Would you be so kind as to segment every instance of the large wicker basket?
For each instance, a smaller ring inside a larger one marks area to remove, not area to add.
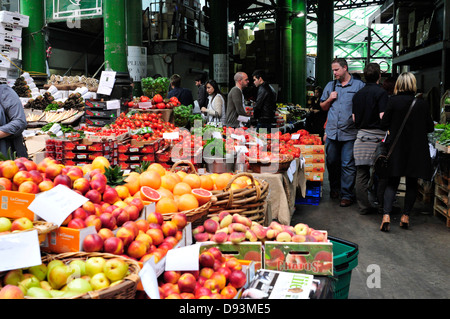
[[[79,295],[68,299],[135,299],[137,286],[140,279],[139,275],[140,267],[137,261],[117,255],[106,253],[70,252],[72,253],[52,254],[46,255],[42,257],[42,262],[46,264],[53,260],[61,260],[66,264],[67,264],[76,259],[86,260],[92,257],[102,257],[106,259],[121,258],[129,265],[129,274],[120,282],[111,287],[109,287]]]
[[[245,216],[254,221],[260,224],[265,224],[266,201],[269,190],[269,186],[268,182],[254,178],[252,174],[248,173],[239,173],[232,178],[224,189],[212,191],[213,195],[218,199],[210,206],[208,218],[216,215],[225,210],[233,214],[236,213]],[[236,179],[243,176],[246,176],[252,181],[248,188],[234,189],[231,186]]]
[[[249,162],[249,167],[252,172],[257,173],[281,173],[287,171],[291,163],[294,159],[293,155],[280,154],[279,160],[273,161],[266,161],[259,159],[251,158],[247,158]]]
[[[33,228],[26,230],[21,231],[21,232],[30,231],[36,230],[38,235],[39,242],[42,243],[45,239],[48,233],[52,231],[57,229],[58,227],[57,225],[49,222],[43,221],[33,221]]]

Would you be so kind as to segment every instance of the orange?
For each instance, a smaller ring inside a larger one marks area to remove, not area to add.
[[[202,188],[198,189],[194,189],[190,192],[197,198],[199,205],[203,205],[209,201],[211,200],[212,194],[211,192]]]
[[[166,174],[166,170],[161,164],[157,163],[153,163],[148,167],[147,171],[151,171],[152,170],[158,172],[158,173],[160,176],[164,176]]]
[[[233,176],[229,173],[222,173],[216,178],[215,185],[218,190],[221,190],[225,188],[230,180],[231,180]]]
[[[177,180],[172,176],[167,174],[162,176],[161,177],[161,183],[160,187],[162,187],[172,192],[174,187],[177,183]]]
[[[100,169],[103,173],[105,172],[105,168],[110,167],[110,163],[109,160],[102,156],[97,156],[92,162],[92,169]]]
[[[182,180],[187,174],[187,173],[181,170],[179,171],[178,171],[174,174],[177,174],[181,179]]]
[[[125,180],[126,184],[123,186],[126,186],[128,189],[131,196],[133,196],[140,188],[140,184],[139,180],[140,174],[136,172],[130,172],[128,176],[127,176]]]
[[[167,197],[173,199],[174,197],[173,193],[170,191],[162,187],[158,189],[157,190],[159,194],[160,192],[161,198]]]
[[[161,198],[156,204],[155,208],[155,212],[163,214],[167,214],[174,213],[178,212],[178,208],[177,205],[173,199],[167,198]]]
[[[151,202],[155,202],[160,200],[161,198],[161,196],[159,192],[147,186],[142,186],[140,190],[141,196],[145,197],[146,200]]]
[[[236,178],[233,183],[234,184],[240,188],[244,188],[248,186],[248,185],[247,181],[250,180],[247,176],[242,176],[237,178]]]
[[[199,176],[191,173],[192,174],[187,174],[183,179],[182,181],[188,184],[192,188],[200,188],[201,186],[201,181]]]
[[[214,186],[214,182],[212,178],[208,175],[202,175],[200,176],[201,184],[201,188],[208,190],[213,190]]]
[[[176,180],[177,183],[182,182],[182,178],[177,174],[172,172],[169,172],[166,174],[172,177]]]
[[[158,172],[150,170],[148,170],[140,174],[139,178],[140,186],[147,186],[156,189],[160,188],[161,184],[161,177]]]
[[[117,192],[119,196],[122,200],[130,196],[130,193],[128,188],[124,185],[119,185],[115,187],[115,189]]]
[[[178,209],[181,213],[181,211],[186,211],[198,208],[199,207],[199,203],[197,199],[194,195],[190,194],[184,194],[180,196],[178,205]]]
[[[180,182],[175,185],[173,191],[173,195],[181,195],[190,193],[192,189],[192,187],[188,184],[184,182]]]

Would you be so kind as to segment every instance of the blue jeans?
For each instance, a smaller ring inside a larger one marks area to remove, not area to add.
[[[326,161],[328,173],[329,174],[330,190],[340,192],[341,198],[350,200],[354,200],[354,190],[356,174],[356,168],[353,153],[354,140],[346,141],[338,141],[327,138],[326,141]]]

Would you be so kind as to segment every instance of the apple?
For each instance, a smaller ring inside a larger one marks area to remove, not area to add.
[[[30,274],[26,274],[25,273],[24,278],[23,280],[19,282],[18,286],[21,287],[23,287],[25,290],[26,291],[32,287],[40,287],[40,283],[39,279],[35,276]],[[25,276],[25,275],[27,275],[29,276]]]
[[[58,259],[55,259],[51,261],[47,264],[47,282],[48,280],[48,276],[52,269],[57,266],[64,265],[66,265],[62,261]]]
[[[12,223],[10,219],[5,217],[0,217],[0,232],[4,232],[12,230],[11,229],[11,227]]]
[[[12,270],[9,270],[6,274],[3,279],[3,283],[6,285],[15,285],[17,286],[21,280],[22,281],[24,278],[22,269],[16,269]]]
[[[39,265],[33,266],[28,269],[28,272],[32,274],[37,277],[39,281],[42,281],[46,279],[48,269],[46,264],[41,264]]]
[[[89,257],[86,261],[86,266],[85,264],[86,271],[86,275],[90,276],[91,278],[96,274],[102,272],[106,261],[103,257]]]
[[[91,285],[86,279],[80,278],[75,278],[67,284],[67,289],[70,291],[75,292],[81,294],[83,294],[93,290],[92,286]]]
[[[179,289],[181,293],[193,293],[195,289],[196,285],[196,279],[194,275],[190,273],[183,273],[179,278],[177,282]]]
[[[124,253],[124,246],[123,241],[119,238],[115,237],[111,237],[104,240],[104,252],[113,254],[120,255]]]
[[[110,286],[110,282],[109,280],[103,272],[102,273],[98,273],[93,276],[90,281],[91,286],[93,290],[97,290],[109,287]]]
[[[115,281],[122,280],[126,275],[128,271],[128,266],[124,259],[117,257],[118,258],[113,258],[106,261],[104,267],[103,266],[103,271],[108,279],[113,282]]]
[[[54,290],[55,289],[59,289],[66,285],[70,276],[72,275],[74,270],[70,267],[65,265],[58,265],[54,267],[53,267],[48,274],[48,281]]]
[[[27,230],[33,228],[33,222],[29,219],[26,217],[20,217],[22,218],[15,219],[11,224],[11,231],[22,231]]]
[[[96,233],[92,234],[87,235],[83,241],[83,250],[87,252],[100,252],[103,248],[103,239]]]
[[[86,262],[80,259],[74,259],[69,263],[69,267],[73,269],[73,273],[74,277],[82,277],[86,275]]]
[[[17,286],[15,285],[7,284],[7,285],[0,289],[0,299],[24,299],[24,294],[22,290]]]

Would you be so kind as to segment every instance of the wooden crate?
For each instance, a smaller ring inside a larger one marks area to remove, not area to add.
[[[450,228],[450,214],[449,216],[450,202],[449,191],[447,187],[436,183],[435,188],[433,211],[435,217],[436,216],[441,215],[445,217],[446,221],[446,226]]]

